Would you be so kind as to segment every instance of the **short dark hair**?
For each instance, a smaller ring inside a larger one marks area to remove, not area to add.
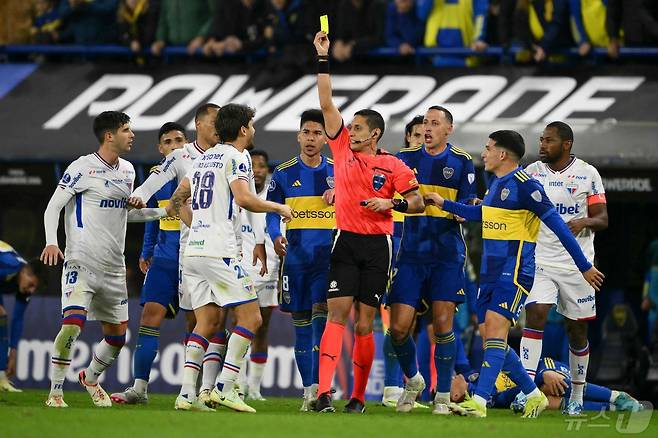
[[[452,124],[453,124],[453,116],[449,110],[442,106],[437,105],[433,105],[427,110],[435,110],[442,111],[444,114],[446,119]]]
[[[548,124],[545,128],[556,128],[558,135],[562,141],[572,141],[573,143],[574,138],[573,131],[571,127],[567,124],[561,121],[555,121]]]
[[[516,156],[517,160],[519,160],[525,155],[525,146],[523,138],[518,132],[511,130],[501,130],[493,132],[489,136],[489,138],[495,141],[495,145],[511,152]]]
[[[381,132],[377,139],[377,142],[383,136],[385,129],[385,122],[382,116],[379,112],[369,109],[358,110],[354,115],[357,116],[361,116],[365,118],[368,126],[370,130],[373,130],[379,128]]]
[[[162,137],[162,136],[172,131],[178,131],[182,132],[185,138],[187,138],[187,135],[183,126],[175,122],[165,122],[167,123],[163,124],[159,131],[158,136],[158,140],[159,142]]]
[[[233,141],[238,138],[241,126],[248,127],[250,120],[255,116],[255,110],[245,105],[231,103],[220,108],[215,121],[215,126],[218,136],[222,142]]]
[[[321,110],[315,109],[310,109],[303,112],[300,119],[300,130],[305,122],[316,122],[322,125],[323,129],[325,125],[323,114]]]
[[[407,135],[410,135],[414,126],[421,124],[422,125],[424,120],[424,116],[420,115],[416,115],[410,122],[406,124],[405,129],[405,134],[404,143],[405,147],[409,147],[409,143],[407,139],[406,140]]]
[[[221,107],[219,105],[212,103],[206,103],[198,107],[195,113],[195,122],[200,118],[208,114],[209,110],[213,108],[219,109]]]
[[[259,156],[263,157],[265,159],[266,163],[269,163],[269,157],[267,153],[263,150],[254,149],[249,152],[251,157]]]
[[[93,131],[100,144],[102,144],[104,140],[104,136],[107,131],[111,132],[112,134],[116,134],[117,130],[125,124],[130,122],[130,117],[126,114],[122,112],[112,111],[105,111],[98,115],[93,122]]]

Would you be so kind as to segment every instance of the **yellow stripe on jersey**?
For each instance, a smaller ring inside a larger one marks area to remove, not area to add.
[[[464,156],[470,160],[472,160],[472,156],[467,152],[463,149],[458,147],[452,146],[451,150],[455,153],[455,154]]]
[[[160,229],[164,231],[180,231],[180,222],[179,217],[166,217],[159,220],[160,224],[159,225]],[[158,207],[165,208],[169,204],[169,200],[158,200]]]
[[[524,182],[528,181],[531,177],[526,173],[524,171],[520,170],[521,171],[516,172],[514,176],[519,180],[519,181]]]
[[[441,186],[424,184],[419,184],[419,189],[421,197],[423,197],[429,193],[437,193],[445,199],[453,201],[456,201],[458,190]],[[445,218],[452,219],[454,216],[434,206],[427,206],[423,213],[412,214],[408,214],[405,216],[423,216]]]
[[[298,157],[295,157],[283,163],[278,166],[277,166],[275,170],[279,170],[279,171],[292,166],[293,165],[297,164],[298,159],[296,158]]]
[[[412,146],[403,148],[398,152],[411,152],[420,150],[423,146],[421,145],[419,146]]]
[[[286,205],[289,205],[293,211],[292,220],[286,224],[286,229],[290,230],[295,229],[332,229],[336,227],[335,212],[334,206],[327,206],[321,196],[303,196],[301,197],[294,197],[286,198]]]
[[[540,226],[540,219],[533,213],[527,210],[511,210],[489,206],[482,206],[482,235],[483,239],[500,240],[514,240],[532,242],[536,242]]]
[[[0,252],[9,252],[14,251],[14,248],[12,246],[5,242],[0,240]]]

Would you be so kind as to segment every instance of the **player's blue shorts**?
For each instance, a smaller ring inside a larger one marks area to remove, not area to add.
[[[464,302],[466,297],[464,290],[465,279],[464,265],[435,263],[429,264],[414,264],[399,262],[396,267],[396,271],[393,280],[390,294],[387,300],[387,305],[398,303],[408,305],[419,309],[422,299],[428,303],[435,301],[448,301],[458,303]]]
[[[484,323],[486,312],[490,310],[504,316],[508,319],[515,325],[533,284],[518,286],[512,282],[504,282],[500,281],[495,283],[484,283],[480,285],[477,298],[477,315],[479,323]]]
[[[177,314],[179,309],[178,296],[178,261],[164,258],[153,258],[151,265],[146,275],[140,299],[140,305],[144,306],[145,303],[150,302],[158,303],[167,309],[167,318],[173,318]]]
[[[324,303],[327,301],[328,277],[329,270],[321,270],[305,272],[288,272],[284,271],[282,274],[280,284],[279,305],[279,309],[284,312],[298,312],[311,311],[313,304],[320,303]]]

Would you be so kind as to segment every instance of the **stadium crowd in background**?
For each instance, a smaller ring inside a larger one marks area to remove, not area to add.
[[[0,7],[5,24],[0,34],[0,44],[123,44],[136,52],[150,48],[153,55],[160,55],[165,46],[186,46],[188,53],[216,57],[232,54],[286,55],[286,47],[312,41],[318,15],[327,14],[334,25],[335,43],[330,56],[342,63],[375,48],[388,47],[403,56],[413,54],[418,47],[466,48],[482,52],[492,45],[515,49],[515,62],[562,62],[566,49],[577,47],[579,55],[585,56],[594,48],[606,48],[611,59],[619,56],[619,46],[649,46],[658,44],[658,3],[645,0],[462,0],[450,2],[430,0],[243,0],[6,0]],[[433,58],[435,65],[478,65],[479,61],[468,57],[451,55]]]

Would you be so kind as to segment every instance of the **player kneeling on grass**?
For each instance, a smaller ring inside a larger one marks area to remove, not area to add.
[[[563,409],[568,402],[573,388],[571,374],[569,365],[547,357],[540,360],[534,381],[537,386],[546,396],[549,402],[547,409],[552,410]],[[584,386],[584,410],[593,411],[611,410],[616,411],[630,411],[634,412],[645,409],[643,405],[637,400],[625,392],[613,390],[606,387],[586,382]],[[496,381],[495,388],[487,402],[487,407],[500,408],[509,408],[518,413],[524,411],[527,399],[520,387],[510,380],[504,373],[500,373]],[[459,374],[453,379],[451,386],[451,401],[457,403],[463,402],[466,397],[470,397],[474,394],[479,373],[472,372],[465,375]]]
[[[546,195],[540,183],[532,178],[518,165],[525,152],[525,145],[522,136],[515,131],[503,130],[491,133],[482,155],[486,170],[495,175],[481,205],[470,206],[447,200],[436,193],[426,194],[425,202],[469,220],[482,222],[483,248],[479,291],[477,301],[477,312],[480,332],[485,342],[483,364],[474,397],[451,408],[459,414],[478,417],[486,417],[486,405],[500,370],[504,370],[528,397],[523,416],[530,418],[538,416],[548,405],[548,401],[529,376],[515,351],[507,346],[507,338],[510,327],[515,324],[534,281],[535,269],[535,247],[541,221],[556,234],[585,279],[594,289],[599,290],[604,277],[586,258],[572,234]]]
[[[240,213],[234,204],[253,212],[276,212],[287,221],[293,216],[290,207],[261,199],[250,186],[253,179],[252,163],[246,148],[252,144],[255,131],[253,125],[254,110],[243,105],[229,104],[219,110],[216,122],[217,133],[223,142],[208,150],[195,161],[190,172],[182,181],[171,199],[171,204],[184,223],[190,227],[190,235],[185,249],[183,279],[189,292],[197,323],[186,344],[186,358],[181,391],[175,402],[175,408],[182,410],[214,411],[197,399],[196,390],[197,379],[208,344],[208,338],[218,331],[220,320],[220,307],[233,308],[235,326],[229,339],[223,367],[216,386],[211,393],[211,401],[241,412],[257,412],[241,399],[237,390],[236,381],[251,342],[262,321],[256,293],[252,281],[241,264]],[[186,202],[191,197],[191,209]]]

